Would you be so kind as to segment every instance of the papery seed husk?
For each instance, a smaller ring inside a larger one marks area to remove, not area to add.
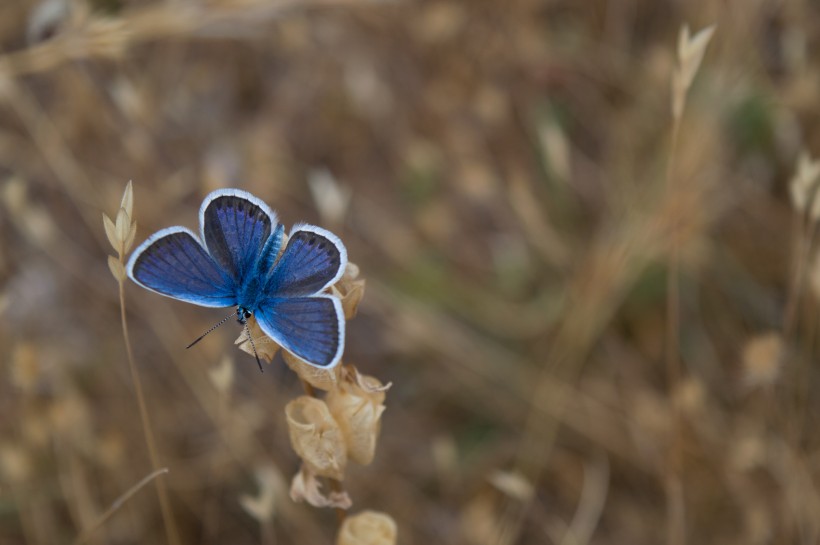
[[[301,396],[287,404],[285,410],[291,443],[293,448],[311,472],[317,475],[343,480],[347,461],[347,449],[342,431],[323,400],[307,396]]]
[[[120,252],[123,252],[123,245],[128,236],[131,225],[130,218],[126,211],[124,209],[120,208],[117,215],[115,223],[117,241],[118,245],[117,247]]]
[[[121,207],[125,210],[129,217],[133,216],[132,212],[133,210],[133,190],[132,181],[129,181],[126,186],[123,195],[121,202]]]
[[[103,212],[103,219],[106,235],[111,245],[115,250],[119,251],[121,247],[116,234],[117,233],[115,223]]]
[[[387,514],[374,511],[364,511],[356,515],[346,518],[339,531],[337,539],[337,545],[395,545],[397,538],[397,527],[395,521]]]
[[[137,229],[137,224],[135,220],[131,225],[128,235],[123,245],[123,255],[127,254],[130,250],[134,242]]]
[[[359,464],[366,465],[372,462],[381,425],[381,416],[385,408],[382,403],[386,394],[379,388],[381,384],[375,379],[371,377],[360,379],[374,385],[374,389],[364,390],[358,383],[346,381],[340,384],[340,387],[329,392],[326,399],[327,405],[334,418],[339,424],[345,439],[349,458]]]
[[[290,369],[294,371],[301,379],[314,387],[325,391],[329,391],[337,387],[340,380],[340,376],[342,365],[338,365],[329,369],[318,368],[303,361],[288,351],[284,349],[282,352],[284,360]]]
[[[115,279],[119,282],[125,281],[126,274],[125,269],[122,262],[118,258],[108,255],[108,265],[111,272]]]
[[[352,505],[352,501],[346,491],[331,491],[326,495],[321,492],[321,486],[316,476],[308,468],[303,465],[293,478],[290,490],[290,496],[293,501],[298,502],[305,501],[314,507],[321,508],[330,507],[328,508],[349,509]]]

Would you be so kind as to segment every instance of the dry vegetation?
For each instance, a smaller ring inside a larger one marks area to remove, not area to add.
[[[354,502],[352,513],[374,508],[394,517],[402,544],[497,544],[816,543],[820,537],[816,292],[820,292],[811,201],[820,169],[809,157],[820,154],[820,7],[808,1],[499,0],[4,0],[0,10],[0,544],[70,544],[85,532],[89,544],[169,543],[154,483],[164,483],[180,544],[323,544],[336,540],[336,514],[290,501],[287,488],[300,463],[289,443],[284,406],[303,391],[298,379],[277,356],[264,374],[232,343],[240,331],[226,325],[189,351],[183,347],[224,314],[172,301],[125,283],[129,331],[163,474],[129,496],[99,525],[111,504],[152,471],[123,340],[117,284],[109,271],[102,211],[114,217],[126,182],[133,179],[137,242],[168,224],[195,227],[199,202],[214,187],[239,186],[267,200],[286,224],[307,220],[338,232],[368,285],[357,317],[349,322],[345,361],[392,384],[374,462],[348,471],[344,483]],[[678,121],[673,121],[672,90],[680,87],[679,31],[685,23],[695,30],[717,24]]]

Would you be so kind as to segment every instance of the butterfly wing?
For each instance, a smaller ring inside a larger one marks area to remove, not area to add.
[[[223,307],[236,305],[236,285],[207,252],[191,231],[182,227],[172,227],[159,231],[150,237],[134,251],[127,265],[128,276],[136,283],[150,290],[173,298],[207,307]]]
[[[318,295],[310,297],[296,297],[274,298],[265,300],[254,313],[257,321],[264,332],[281,346],[302,360],[316,367],[325,368],[332,368],[340,361],[344,348],[345,321],[341,304],[338,299],[329,295]]]
[[[312,295],[318,293],[341,278],[347,263],[347,252],[340,239],[330,232],[315,226],[301,224],[294,226],[289,237],[286,248],[272,270],[266,285],[266,292],[278,297],[283,296],[291,297]]]
[[[277,222],[275,213],[262,201],[249,193],[236,189],[222,189],[213,192],[206,197],[200,209],[200,222],[202,238],[209,253],[214,259],[233,279],[239,286],[251,275],[255,273],[255,266],[260,253]]]

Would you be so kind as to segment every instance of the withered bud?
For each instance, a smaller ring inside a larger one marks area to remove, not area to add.
[[[300,502],[305,501],[311,505],[319,508],[326,507],[344,509],[348,509],[352,506],[352,502],[346,491],[331,491],[328,495],[324,495],[321,491],[321,485],[318,480],[316,475],[311,472],[307,467],[303,465],[299,472],[295,475],[292,481],[290,492],[291,499],[296,502]]]
[[[324,401],[308,396],[301,396],[287,404],[285,410],[292,447],[302,459],[306,467],[314,474],[339,480],[343,479],[347,461],[346,446],[342,431],[330,412]]]
[[[383,386],[377,379],[359,374],[355,367],[350,366],[346,369],[345,378],[336,389],[330,390],[326,398],[328,408],[340,427],[346,443],[349,458],[359,464],[366,465],[372,462],[380,428],[381,416],[385,408],[384,404],[385,392],[391,385]]]
[[[283,350],[283,358],[288,367],[292,370],[304,381],[316,388],[327,391],[335,389],[341,379],[341,365],[337,365],[332,368],[318,368],[307,363],[301,360],[287,351]]]
[[[331,293],[340,298],[342,305],[345,317],[348,320],[355,317],[360,302],[364,294],[366,283],[365,279],[359,279],[359,268],[355,263],[349,262],[341,279],[331,287]]]
[[[397,527],[395,522],[389,515],[374,511],[364,511],[356,515],[346,518],[339,531],[337,539],[337,545],[392,545],[396,543],[397,537]]]
[[[255,473],[255,477],[258,484],[258,492],[257,496],[245,495],[240,496],[239,501],[243,509],[252,517],[261,523],[269,520],[275,515],[275,504],[276,497],[280,492],[283,487],[282,477],[278,470],[272,466],[264,466],[256,469]]]
[[[743,372],[743,385],[748,389],[773,385],[781,375],[783,364],[787,354],[786,346],[781,334],[776,331],[769,331],[753,337],[746,342],[742,352]]]
[[[136,222],[131,220],[133,208],[133,191],[131,182],[129,181],[124,192],[119,210],[114,221],[103,213],[103,219],[104,227],[108,240],[117,253],[120,261],[128,252],[133,244],[136,233]],[[112,274],[120,280],[119,270],[112,266],[109,259],[109,267],[111,268]]]

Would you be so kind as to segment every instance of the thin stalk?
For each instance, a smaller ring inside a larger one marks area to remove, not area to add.
[[[673,410],[672,437],[666,476],[666,501],[668,522],[667,529],[667,544],[672,545],[682,545],[686,544],[685,524],[684,489],[681,476],[682,468],[682,418],[680,404],[676,398],[682,376],[680,357],[680,253],[677,234],[679,217],[674,216],[672,222],[671,249],[667,277],[667,304],[666,329],[667,347],[666,354],[667,386]],[[673,121],[666,177],[666,192],[668,200],[674,193],[673,179],[682,113],[678,116],[673,116]]]
[[[794,332],[797,315],[798,303],[802,289],[803,280],[814,236],[810,220],[806,220],[800,215],[796,220],[795,232],[797,241],[795,245],[796,249],[796,260],[794,272],[784,312],[783,327],[783,331],[784,341],[788,343]]]
[[[144,436],[153,470],[160,469],[159,460],[147,410],[140,377],[138,370],[134,362],[133,353],[127,326],[124,283],[119,280],[119,292],[121,321],[130,373],[135,389]],[[180,540],[171,511],[166,485],[164,479],[157,479],[155,483],[167,539],[170,545],[180,545]]]
[[[113,502],[109,508],[98,518],[92,526],[87,529],[74,541],[74,545],[80,545],[86,542],[94,532],[100,527],[133,496],[150,481],[163,474],[168,473],[168,468],[162,468],[152,472],[141,480]]]
[[[814,298],[806,297],[802,306],[803,336],[803,349],[797,360],[797,366],[790,383],[795,390],[789,390],[792,396],[790,405],[793,409],[791,415],[787,416],[785,423],[792,429],[792,445],[796,448],[801,438],[806,417],[810,380],[810,369],[814,347],[814,338],[817,325],[816,308]],[[805,281],[807,265],[818,234],[813,222],[809,220],[800,234],[802,242],[799,246],[798,265],[795,278],[790,293],[787,314],[784,318],[784,340],[788,341],[797,329],[797,313],[798,303]]]

